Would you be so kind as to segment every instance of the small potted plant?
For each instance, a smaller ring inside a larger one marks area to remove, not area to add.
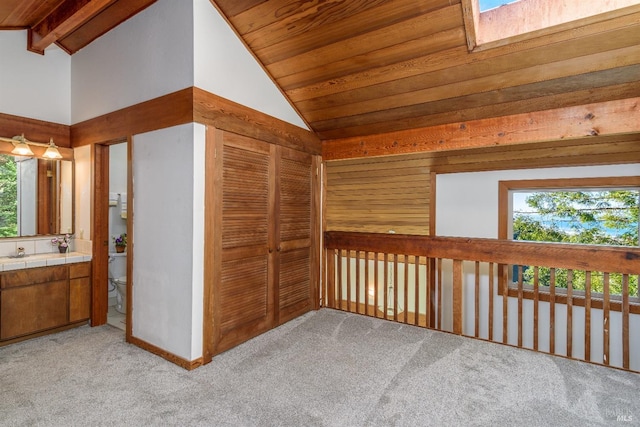
[[[69,249],[72,236],[69,234],[65,234],[64,236],[58,237],[54,237],[51,241],[53,245],[57,245],[58,249],[60,253],[67,253]]]
[[[127,244],[127,235],[126,233],[122,233],[117,237],[113,236],[113,239],[115,247],[117,253],[121,253],[125,251]]]

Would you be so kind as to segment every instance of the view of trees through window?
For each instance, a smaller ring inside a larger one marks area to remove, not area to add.
[[[17,168],[15,158],[9,155],[0,155],[0,237],[17,236],[18,221],[17,220],[18,207],[17,192]]]
[[[586,191],[525,191],[513,193],[513,240],[520,240],[546,242],[558,242],[582,244],[597,244],[623,246],[638,246],[639,224],[639,189],[608,190]],[[623,279],[622,274],[610,274],[609,279],[609,290],[612,295],[621,294]],[[591,276],[591,292],[603,293],[605,274],[593,272]],[[573,290],[585,290],[585,271],[572,271],[571,281]],[[555,269],[555,287],[568,288],[568,270]],[[541,266],[538,270],[539,284],[543,286],[550,286],[552,270]],[[638,296],[638,276],[628,276],[630,296]],[[524,266],[523,271],[523,281],[528,284],[533,284],[534,276],[534,268]],[[514,267],[513,276],[515,281],[518,276],[518,268]]]

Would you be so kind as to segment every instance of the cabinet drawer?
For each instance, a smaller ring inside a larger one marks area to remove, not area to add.
[[[84,277],[89,277],[91,270],[91,264],[87,262],[88,263],[84,263],[70,264],[69,267],[69,278],[72,279]]]
[[[42,283],[52,282],[62,280],[66,280],[68,277],[68,269],[67,265],[60,265],[58,266],[54,266],[35,268],[31,268],[2,273],[0,283],[0,287],[3,289],[20,286],[25,286]]]
[[[53,328],[67,324],[68,302],[67,294],[68,282],[66,279],[37,285],[2,290],[0,296],[0,339],[8,339]]]

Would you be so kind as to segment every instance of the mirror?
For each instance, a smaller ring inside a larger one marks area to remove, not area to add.
[[[0,154],[0,237],[15,237],[69,233],[73,233],[73,162],[65,160],[50,160],[4,154]]]

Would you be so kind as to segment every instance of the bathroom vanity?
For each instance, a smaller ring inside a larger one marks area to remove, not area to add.
[[[90,316],[91,294],[91,262],[72,262],[63,264],[13,270],[0,272],[0,346],[25,339],[50,333],[85,324]]]

